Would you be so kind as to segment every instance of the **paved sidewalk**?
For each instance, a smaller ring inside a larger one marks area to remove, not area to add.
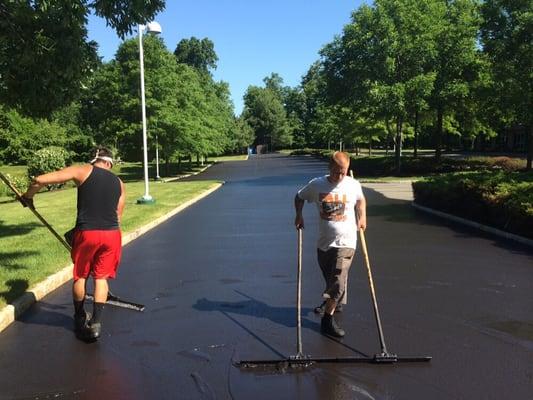
[[[412,188],[411,181],[394,181],[396,182],[373,183],[362,183],[363,188],[368,188],[376,191],[380,193],[386,197],[386,198],[393,199],[410,201],[414,200]]]

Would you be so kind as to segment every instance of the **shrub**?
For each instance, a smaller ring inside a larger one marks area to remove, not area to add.
[[[24,177],[14,176],[9,174],[5,174],[6,177],[11,183],[20,193],[24,193],[28,186],[28,179]],[[5,195],[13,198],[17,198],[16,197],[15,193],[9,188],[7,186],[3,181],[0,181],[0,196]]]
[[[36,176],[54,171],[65,167],[69,157],[69,153],[61,147],[50,146],[37,151],[30,158],[27,165],[28,169],[28,177],[31,179]],[[65,184],[58,184],[56,185],[48,185],[47,190],[54,190],[63,186]]]
[[[488,225],[533,239],[533,173],[506,172],[501,170],[496,171],[454,173],[431,177],[413,183],[414,196],[416,203]]]
[[[50,122],[43,119],[32,119],[24,116],[13,110],[7,110],[0,106],[0,158],[3,162],[16,164],[28,162],[34,152],[41,148],[49,146],[64,146],[67,139],[67,135],[65,129],[55,122]]]

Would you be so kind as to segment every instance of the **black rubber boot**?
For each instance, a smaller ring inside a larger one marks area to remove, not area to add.
[[[100,322],[89,321],[82,330],[80,334],[80,339],[81,339],[88,342],[96,341],[100,336],[102,327]]]
[[[333,316],[326,313],[322,318],[321,323],[321,332],[326,335],[341,338],[345,336],[345,331],[338,326]]]
[[[313,311],[317,314],[324,314],[325,310],[326,302],[325,300],[321,305],[316,307]],[[343,311],[343,307],[341,303],[337,304],[335,311],[335,313],[340,313]]]
[[[79,338],[81,338],[82,334],[82,333],[86,327],[89,317],[86,311],[82,311],[79,313],[74,315],[74,329],[75,335]]]

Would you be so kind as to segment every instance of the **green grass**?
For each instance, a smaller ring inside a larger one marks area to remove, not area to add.
[[[24,165],[0,165],[0,171],[5,174],[9,174],[13,176],[21,177],[25,177],[26,175],[27,167]]]
[[[228,161],[242,161],[247,159],[247,155],[246,154],[244,155],[238,155],[224,156],[220,156],[212,157],[211,159],[219,162]]]
[[[0,308],[21,295],[27,289],[59,270],[70,262],[69,254],[64,248],[28,209],[23,208],[17,201],[0,203]],[[157,202],[151,205],[137,205],[135,201],[144,194],[144,182],[126,182],[127,200],[122,223],[123,232],[127,233],[151,221],[173,209],[191,198],[214,186],[217,181],[175,182],[168,183],[156,182],[150,183],[150,193]],[[61,234],[73,227],[76,213],[76,189],[70,188],[61,191],[40,193],[35,198],[36,208],[51,225]]]

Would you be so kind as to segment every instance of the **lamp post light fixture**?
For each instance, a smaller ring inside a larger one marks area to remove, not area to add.
[[[143,156],[144,170],[145,194],[137,200],[137,204],[150,204],[156,202],[149,193],[148,161],[147,150],[147,135],[146,112],[145,98],[144,75],[144,69],[142,37],[144,32],[155,34],[160,34],[162,30],[158,22],[153,21],[145,25],[138,25],[139,47],[140,74],[141,90],[142,131],[143,137]]]

